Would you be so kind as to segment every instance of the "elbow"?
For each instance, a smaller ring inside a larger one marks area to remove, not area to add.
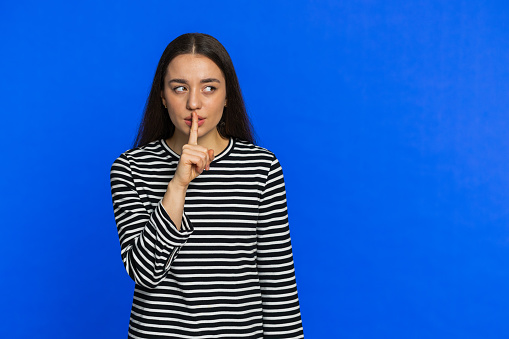
[[[133,265],[133,262],[129,260],[124,260],[124,265],[126,270],[128,274],[135,283],[136,284],[149,289],[156,288],[159,284],[164,278],[165,274],[164,272],[160,272],[160,274],[155,274],[155,272],[150,272],[142,267],[144,266],[137,265]]]
[[[131,266],[130,268],[126,267],[127,272],[131,278],[135,283],[137,285],[141,286],[145,288],[150,289],[156,288],[163,279],[161,278],[157,279],[154,277],[152,277],[145,275],[137,270],[134,270]]]

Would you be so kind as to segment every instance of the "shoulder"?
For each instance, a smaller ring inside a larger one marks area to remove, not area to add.
[[[234,152],[232,154],[233,160],[238,164],[244,164],[260,171],[268,176],[274,172],[282,172],[281,164],[275,154],[271,151],[263,147],[255,145],[247,141],[236,139],[235,142]]]
[[[122,169],[126,170],[131,168],[132,164],[133,165],[143,166],[143,164],[154,164],[154,162],[163,161],[167,161],[171,156],[168,151],[164,149],[161,140],[157,140],[142,146],[128,150],[121,154],[113,163],[111,170],[117,169],[122,170]]]
[[[239,139],[235,139],[235,146],[234,150],[236,154],[253,157],[260,159],[264,159],[271,162],[271,163],[275,161],[277,162],[277,158],[275,154],[269,150],[260,146],[255,145],[249,142]]]
[[[125,151],[119,158],[127,158],[132,161],[139,161],[148,158],[163,158],[168,157],[168,152],[163,148],[161,140],[156,140],[145,145]]]

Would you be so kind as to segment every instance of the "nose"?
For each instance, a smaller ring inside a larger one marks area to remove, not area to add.
[[[201,102],[199,94],[199,92],[197,89],[193,89],[189,91],[189,95],[188,96],[186,105],[188,110],[195,110],[201,108]]]

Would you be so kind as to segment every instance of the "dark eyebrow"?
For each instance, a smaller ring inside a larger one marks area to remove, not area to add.
[[[199,82],[202,83],[216,82],[219,83],[221,82],[217,79],[213,78],[205,78],[207,79],[203,79]]]
[[[187,84],[187,81],[184,79],[179,79],[175,78],[177,79],[171,79],[169,82],[169,83],[174,82],[183,84]]]
[[[220,83],[220,80],[219,80],[215,78],[205,78],[200,81],[200,83],[206,83],[215,82]],[[183,79],[175,78],[176,79],[172,79],[168,82],[170,83],[174,82],[184,84],[188,84],[187,80]]]

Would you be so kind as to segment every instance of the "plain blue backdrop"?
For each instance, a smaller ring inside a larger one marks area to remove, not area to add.
[[[282,162],[286,180],[295,266],[306,338],[504,338],[509,336],[509,121],[509,7],[505,2],[485,1],[304,1],[1,1],[0,6],[1,57],[0,70],[1,121],[0,126],[1,158],[0,338],[126,338],[133,286],[122,264],[109,191],[109,168],[116,157],[131,147],[159,57],[169,41],[185,32],[205,32],[218,38],[231,54],[260,145],[272,150]]]

